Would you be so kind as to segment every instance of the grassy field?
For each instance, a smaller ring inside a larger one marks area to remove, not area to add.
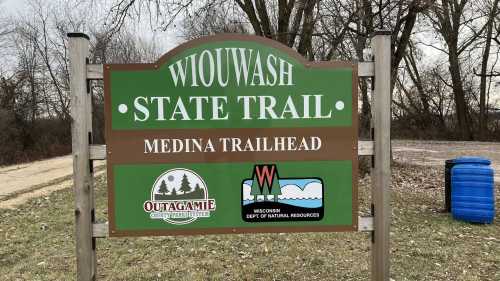
[[[209,236],[102,239],[97,242],[98,264],[98,280],[294,280],[369,280],[370,236],[366,233],[303,233],[297,234],[220,235]],[[496,186],[497,204],[497,221],[492,225],[480,225],[464,223],[452,220],[450,215],[438,212],[443,206],[443,172],[438,168],[396,165],[393,169],[392,197],[393,207],[391,235],[391,274],[393,280],[500,280],[500,260],[499,185]],[[34,199],[14,210],[0,209],[0,280],[74,280],[76,268],[73,231],[73,196],[70,188],[52,193],[47,197]],[[98,219],[104,221],[106,217],[105,177],[97,178],[96,190]],[[366,212],[369,200],[369,178],[360,179],[361,210]]]

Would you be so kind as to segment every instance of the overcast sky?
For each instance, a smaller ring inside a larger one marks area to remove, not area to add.
[[[155,39],[161,52],[165,52],[171,49],[183,41],[179,34],[172,28],[166,31],[156,31],[152,29],[147,20],[145,16],[139,24],[129,24],[128,28],[140,37],[147,39]],[[14,16],[17,14],[23,13],[23,10],[27,9],[27,6],[30,0],[0,0],[0,4],[6,16]],[[429,61],[435,62],[441,56],[440,52],[434,49],[423,46],[423,49]],[[94,3],[109,7],[111,3],[116,2],[112,0],[100,0]],[[101,18],[105,17],[104,11],[109,9],[104,8],[102,9],[97,9],[96,13],[103,12],[102,14],[96,16]],[[56,3],[62,0],[49,0]],[[43,2],[48,0],[40,0]]]
[[[175,26],[166,31],[156,31],[152,29],[146,17],[143,17],[141,21],[137,23],[130,23],[127,28],[129,29],[140,38],[147,40],[154,40],[158,48],[160,54],[165,53],[179,44],[183,42],[183,40],[175,29]],[[30,0],[0,0],[1,10],[4,14],[4,16],[14,16],[17,14],[22,13],[27,7]],[[443,53],[432,48],[421,45],[419,46],[424,53],[423,65],[430,65],[447,63],[447,58]],[[115,1],[113,0],[99,0],[93,3],[96,3],[104,6],[95,10],[96,16],[104,20],[106,9]],[[500,107],[500,98],[495,87],[492,94],[492,102],[497,103]],[[424,33],[416,34],[416,39],[425,40],[432,37]],[[63,1],[59,0],[51,0],[51,3],[66,3],[73,1],[71,0]],[[40,0],[43,2],[48,0]]]
[[[160,53],[164,53],[173,48],[184,40],[179,35],[173,28],[166,31],[156,31],[152,29],[148,21],[145,18],[138,23],[129,24],[127,28],[134,32],[138,37],[148,40],[155,40],[158,45]],[[30,0],[0,0],[1,8],[4,16],[15,16],[19,14],[23,14],[23,10],[27,9]],[[106,16],[105,13],[108,9],[104,8],[96,8],[96,17],[102,19]],[[112,0],[99,0],[97,2],[99,5],[108,6],[115,1]],[[65,2],[64,0],[40,0],[43,2],[52,2],[58,3]]]

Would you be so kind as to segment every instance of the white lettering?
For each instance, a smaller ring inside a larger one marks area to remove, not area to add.
[[[181,120],[190,120],[190,118],[189,116],[182,100],[181,97],[179,97],[176,104],[171,116],[170,120],[176,120],[176,115],[180,114],[182,118]]]
[[[247,62],[247,60],[245,52],[247,49],[243,48],[231,48],[232,55],[236,79],[238,87],[240,84],[242,74],[244,80],[242,84],[247,85],[248,75],[249,69],[249,65],[248,61],[250,61],[252,57],[252,55],[253,49],[248,49],[249,51],[249,57]],[[238,56],[237,51],[239,51],[239,59]]]
[[[158,143],[157,139],[154,139],[152,143],[151,143],[149,139],[144,139],[144,146],[145,144],[144,150],[144,154],[151,153],[158,153]]]
[[[225,96],[213,96],[211,97],[212,101],[212,119],[210,120],[227,120],[228,118],[228,114],[227,112],[224,116],[220,116],[224,114],[224,104],[227,104],[227,97]]]
[[[251,118],[250,107],[250,99],[252,99],[255,103],[256,99],[256,96],[238,96],[237,98],[237,102],[240,102],[240,100],[243,100],[243,107],[244,115],[242,119],[245,120],[249,120],[253,118]]]
[[[229,52],[230,48],[225,48],[226,54],[226,79],[227,80],[223,81],[222,72],[222,61],[221,48],[217,48],[216,50],[215,48],[216,53],[217,73],[218,82],[221,87],[225,87],[228,85],[229,77]]]
[[[286,61],[280,58],[279,60],[280,62],[280,80],[279,84],[280,86],[285,85],[290,86],[293,85],[292,72],[293,65]],[[285,76],[287,76],[287,83],[285,84],[284,79],[285,81]],[[288,70],[286,72],[285,70],[285,66],[286,66]]]
[[[177,70],[175,69],[174,64],[170,65],[169,68],[174,82],[175,88],[176,86],[177,88],[179,76],[181,79],[182,86],[186,85],[185,84],[186,75],[187,67],[187,62],[189,57],[186,57],[185,59],[185,63],[183,66],[181,60],[178,60],[175,64],[176,67],[177,65]]]
[[[167,100],[165,101],[170,102],[170,97],[151,97],[150,100],[152,102],[157,101],[157,119],[155,120],[161,121],[165,120],[164,115],[164,102],[162,101]]]
[[[204,50],[201,54],[199,60],[198,68],[198,72],[200,76],[200,80],[204,87],[210,87],[212,84],[214,79],[215,71],[214,59],[211,52],[207,50]],[[204,62],[204,57],[208,57],[208,64],[209,80],[207,83],[205,75],[206,74],[204,66],[208,66]]]
[[[269,73],[272,77],[272,82],[270,82],[269,77],[268,75],[266,78],[266,82],[268,86],[273,86],[276,84],[277,80],[277,73],[275,67],[277,59],[275,55],[269,54],[267,58],[267,68],[269,72]],[[271,62],[272,59],[275,62]]]
[[[268,113],[272,120],[273,119],[278,119],[278,117],[274,111],[274,107],[276,106],[276,101],[275,97],[271,96],[259,96],[260,114],[258,119],[262,119],[267,120],[266,116],[266,112]],[[266,100],[270,102],[268,104]]]
[[[148,120],[149,116],[149,111],[147,107],[139,102],[140,100],[144,101],[145,104],[147,104],[147,98],[142,96],[137,96],[134,101],[134,105],[135,109],[140,111],[144,116],[143,118],[139,118],[136,112],[134,112],[134,121],[138,121],[143,122]]]

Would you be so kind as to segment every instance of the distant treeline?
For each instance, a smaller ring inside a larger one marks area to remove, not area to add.
[[[308,60],[371,60],[370,35],[378,29],[392,30],[392,129],[392,137],[399,138],[474,140],[500,140],[500,98],[496,87],[500,73],[497,66],[500,56],[500,23],[499,0],[476,1],[466,0],[443,0],[437,1],[415,0],[347,0],[229,1],[225,0],[193,1],[140,1],[128,0],[107,2],[84,0],[51,1],[27,1],[27,8],[15,16],[9,17],[0,15],[0,154],[0,165],[32,160],[69,153],[71,149],[67,33],[77,31],[88,33],[91,38],[90,63],[131,63],[155,61],[164,50],[160,51],[156,43],[166,41],[148,36],[155,30],[174,30],[180,41],[218,33],[244,33],[267,37],[293,48]],[[359,79],[360,116],[360,134],[362,138],[369,138],[370,118],[371,80]],[[102,82],[93,82],[94,143],[104,143]]]
[[[3,56],[0,62],[0,165],[31,161],[71,153],[71,126],[68,63],[68,46],[67,33],[82,29],[91,36],[90,63],[152,62],[159,56],[154,43],[143,42],[126,30],[114,31],[84,15],[92,12],[86,5],[74,6],[72,1],[57,1],[49,3],[35,0],[24,13],[15,17],[0,17],[0,52]],[[103,89],[101,81],[91,83],[93,96],[92,100],[93,114],[93,143],[104,143]],[[79,11],[75,14],[75,7]]]

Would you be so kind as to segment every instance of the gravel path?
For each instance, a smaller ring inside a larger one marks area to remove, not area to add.
[[[461,142],[439,141],[427,141],[405,140],[392,140],[394,158],[396,161],[410,163],[418,165],[431,166],[439,166],[444,169],[445,160],[463,156],[478,156],[490,159],[495,172],[495,182],[500,182],[500,142]]]
[[[73,170],[72,163],[72,158],[70,154],[66,156],[58,157],[34,162],[2,167],[0,167],[0,200],[5,197],[9,197],[13,194],[23,193],[38,188],[42,188],[51,183],[69,180],[72,175]],[[104,161],[100,161],[94,166],[98,166],[104,164]]]

